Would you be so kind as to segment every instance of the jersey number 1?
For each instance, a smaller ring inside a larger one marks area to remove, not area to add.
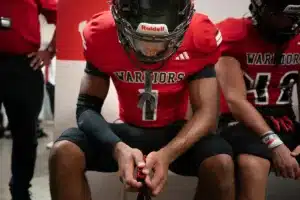
[[[153,121],[157,120],[157,112],[158,96],[158,90],[152,90],[152,92],[156,97],[156,101],[157,99],[156,104],[154,110],[151,109],[151,106],[149,102],[147,102],[143,105],[142,114],[142,120],[145,121]],[[144,89],[139,89],[139,93],[142,94],[144,91]]]

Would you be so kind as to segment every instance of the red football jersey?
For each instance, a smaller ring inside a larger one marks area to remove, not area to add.
[[[199,72],[207,65],[215,64],[220,56],[220,52],[218,46],[220,42],[220,33],[205,15],[195,14],[189,28],[186,33],[182,45],[178,50],[171,58],[167,60],[162,68],[152,73],[152,88],[157,96],[158,101],[152,118],[146,118],[145,112],[146,108],[142,109],[138,108],[139,95],[144,89],[144,72],[137,67],[129,58],[118,39],[116,26],[111,13],[108,11],[96,15],[91,19],[85,28],[83,33],[84,37],[85,55],[87,61],[90,62],[100,70],[110,76],[116,88],[119,104],[120,117],[124,122],[143,127],[160,127],[165,126],[177,120],[185,119],[188,102],[188,81],[189,77]],[[162,64],[158,62],[150,67],[156,68]],[[138,63],[140,67],[147,68],[147,66],[141,63]]]
[[[262,39],[250,18],[235,19],[230,18],[217,25],[222,34],[223,39],[221,46],[222,55],[230,56],[236,58],[240,63],[244,73],[244,77],[247,88],[247,99],[255,106],[264,106],[285,105],[291,103],[292,87],[298,80],[298,72],[300,69],[300,35],[295,37],[287,43],[281,55],[280,64],[276,65],[275,59],[276,45],[268,43]],[[222,94],[221,101],[221,112],[229,112],[228,106]]]

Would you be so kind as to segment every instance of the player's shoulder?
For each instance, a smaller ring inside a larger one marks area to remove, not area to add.
[[[110,11],[105,11],[96,14],[88,21],[83,31],[83,37],[85,44],[85,48],[96,48],[100,46],[103,48],[103,46],[104,46],[116,38],[113,37],[116,36],[116,26],[112,15]]]
[[[297,34],[290,42],[291,45],[289,46],[293,46],[300,47],[300,34]]]
[[[216,24],[218,29],[221,31],[222,37],[224,42],[236,42],[244,40],[247,36],[248,37],[250,29],[254,28],[253,27],[252,20],[249,18],[228,18]]]
[[[106,60],[110,57],[109,55],[116,53],[119,45],[116,27],[113,17],[110,11],[105,11],[94,15],[87,23],[83,30],[83,36],[82,34],[85,59],[89,62],[93,64],[98,67],[101,67]]]
[[[220,33],[215,25],[209,18],[209,17],[203,14],[199,13],[195,13],[191,21],[191,22],[184,39],[183,45],[188,46],[191,48],[191,45],[196,50],[201,53],[208,53],[212,52],[216,50],[220,44],[222,40],[222,37]]]

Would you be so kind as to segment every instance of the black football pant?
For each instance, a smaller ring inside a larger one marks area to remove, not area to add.
[[[30,66],[30,59],[25,55],[13,55],[4,53],[0,53],[0,102],[3,102],[10,126],[13,142],[12,147],[11,166],[12,176],[10,182],[10,189],[12,194],[13,200],[27,199],[30,182],[33,177],[36,157],[37,141],[36,132],[38,117],[41,110],[43,99],[43,86],[44,82],[41,70],[34,71]]]

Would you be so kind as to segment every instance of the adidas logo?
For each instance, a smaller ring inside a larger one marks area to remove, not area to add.
[[[189,60],[190,58],[187,52],[186,51],[178,55],[175,59],[176,60]]]
[[[216,40],[217,46],[219,46],[222,42],[222,35],[220,31],[218,31],[215,38]]]

